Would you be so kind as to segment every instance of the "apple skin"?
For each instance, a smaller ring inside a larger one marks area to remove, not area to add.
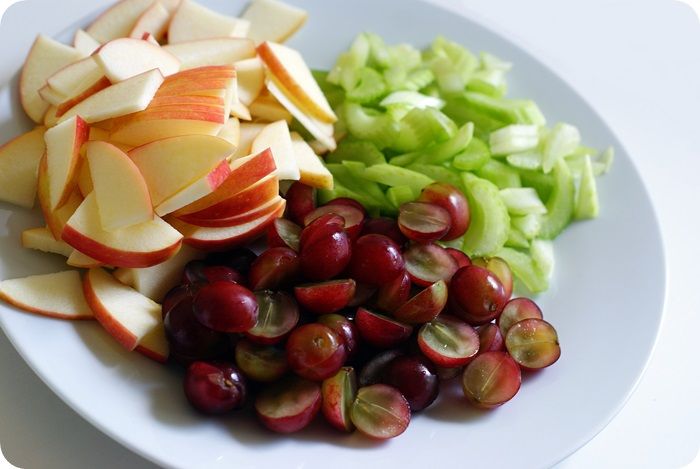
[[[276,196],[258,206],[254,207],[247,211],[239,213],[227,218],[196,218],[188,215],[180,218],[180,220],[198,227],[222,228],[229,227],[234,227],[248,223],[277,211],[280,205],[284,204],[284,200],[279,196]]]
[[[113,317],[111,313],[107,310],[98,297],[92,284],[90,272],[83,278],[83,291],[87,302],[93,311],[95,317],[109,334],[127,350],[134,350],[138,344],[138,338]]]

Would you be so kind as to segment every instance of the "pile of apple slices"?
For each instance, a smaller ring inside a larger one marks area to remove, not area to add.
[[[72,47],[40,35],[32,46],[22,69],[19,90],[22,107],[37,126],[0,147],[0,200],[31,209],[38,200],[46,225],[22,232],[23,247],[65,256],[70,267],[90,269],[85,276],[75,269],[0,282],[0,298],[24,310],[51,317],[70,319],[97,319],[124,347],[163,362],[169,356],[158,302],[179,280],[183,265],[210,250],[224,250],[255,239],[285,210],[285,201],[280,195],[280,180],[300,180],[313,187],[332,188],[333,178],[316,154],[335,149],[333,122],[337,119],[299,51],[281,44],[306,22],[307,12],[275,0],[253,0],[239,18],[218,13],[190,0],[120,0],[84,30],[77,30]],[[316,139],[308,143],[288,127],[294,118]]]

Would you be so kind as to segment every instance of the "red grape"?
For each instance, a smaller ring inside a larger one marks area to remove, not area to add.
[[[334,376],[330,377],[323,381],[321,389],[322,395],[322,405],[321,410],[327,422],[337,429],[342,431],[351,432],[354,428],[350,416],[352,405],[356,396],[357,390],[357,383],[354,369],[351,367],[342,367]]]
[[[470,212],[468,202],[463,193],[456,187],[447,183],[441,182],[435,182],[425,187],[416,201],[431,203],[439,206],[447,211],[449,215],[451,224],[449,231],[444,235],[442,239],[447,240],[452,240],[460,237],[466,232],[470,223]]]
[[[524,368],[531,370],[544,368],[550,366],[559,359],[561,353],[556,330],[547,322],[541,319],[531,318],[517,322],[510,327],[505,338],[506,347],[509,353],[518,364]]]
[[[359,209],[350,205],[337,205],[329,204],[317,208],[308,214],[304,219],[304,225],[307,226],[312,222],[322,216],[328,214],[335,214],[341,216],[344,220],[344,227],[348,235],[351,239],[355,239],[359,236],[365,217],[364,209]]]
[[[328,327],[336,333],[342,339],[346,349],[348,357],[352,357],[357,349],[359,338],[359,334],[353,322],[348,319],[344,316],[337,314],[326,314],[318,317],[318,322]]]
[[[298,431],[307,426],[317,414],[321,407],[321,389],[318,383],[295,377],[290,377],[266,388],[260,393],[255,401],[256,414],[263,425],[273,431],[280,433],[290,433]]]
[[[410,324],[419,324],[428,322],[436,318],[445,307],[448,297],[448,288],[444,280],[440,280],[421,291],[394,312],[394,317],[400,321]]]
[[[432,404],[437,397],[439,392],[439,382],[435,368],[432,364],[416,356],[404,356],[395,357],[387,366],[384,375],[383,383],[394,387],[401,392],[408,402],[412,411],[420,411]]]
[[[298,255],[294,250],[284,247],[277,247],[268,249],[262,253],[252,264],[248,275],[250,287],[254,290],[269,289],[287,285],[291,283],[297,279],[300,273],[300,267],[301,263]]]
[[[210,414],[221,414],[242,407],[246,398],[246,385],[245,378],[233,364],[221,362],[214,362],[210,363],[200,361],[191,363],[188,368],[184,380],[184,392],[189,402],[199,411]]]
[[[273,346],[256,344],[248,340],[245,339],[238,341],[235,347],[235,359],[238,366],[249,379],[260,382],[272,382],[276,381],[286,374],[289,368],[284,350]]]
[[[285,195],[287,212],[291,220],[299,224],[303,224],[304,217],[316,208],[316,192],[314,188],[297,181],[291,185]]]
[[[367,303],[377,291],[377,288],[374,286],[356,282],[355,294],[348,304],[347,307],[356,307]]]
[[[405,271],[392,281],[381,286],[377,292],[376,306],[386,312],[391,314],[409,300],[411,291],[411,281],[408,273]]]
[[[243,275],[247,275],[251,265],[257,256],[252,250],[244,247],[239,247],[226,252],[215,252],[208,255],[206,259],[207,263],[213,265],[225,265],[242,274]]]
[[[501,334],[504,338],[512,325],[522,320],[531,318],[542,319],[543,317],[541,310],[536,303],[528,298],[521,297],[512,299],[506,304],[501,315],[499,317],[497,323],[500,329]]]
[[[437,365],[443,367],[461,367],[468,363],[476,356],[479,349],[479,336],[473,328],[459,319],[446,315],[441,315],[432,321],[422,326],[418,335],[418,344],[424,355]]]
[[[450,216],[448,212],[438,205],[421,202],[410,202],[402,205],[399,209],[398,223],[401,231],[406,237],[412,240],[420,242],[429,242],[441,239],[450,230]]]
[[[302,231],[301,251],[300,256],[302,273],[307,278],[311,280],[321,281],[330,279],[344,271],[350,261],[352,252],[349,238],[343,228],[337,226],[333,227],[327,236],[319,236],[308,242],[305,241],[304,236],[307,230],[313,227],[313,224]],[[324,229],[328,229],[326,224]]]
[[[457,263],[459,268],[461,268],[472,264],[471,260],[468,255],[460,250],[453,248],[449,247],[445,249],[453,258]]]
[[[186,284],[181,284],[168,291],[164,297],[162,303],[162,317],[164,320],[169,311],[179,304],[182,301],[188,298],[192,298],[194,293],[190,285]]]
[[[202,325],[195,317],[192,298],[188,297],[181,301],[168,312],[164,321],[165,334],[170,346],[171,355],[178,361],[185,364],[198,360],[205,360],[215,358],[222,350],[225,344],[225,335]]]
[[[194,299],[194,311],[196,319],[203,325],[214,330],[227,333],[244,332],[253,327],[257,321],[258,311],[257,300],[251,291],[237,284],[224,281],[219,281],[206,285],[200,289]]]
[[[347,352],[344,341],[330,328],[322,324],[314,323],[301,326],[292,331],[286,343],[286,347],[288,362],[292,370],[301,377],[316,381],[321,381],[335,374],[343,364],[347,356]]]
[[[378,439],[386,439],[396,437],[405,431],[409,424],[411,413],[409,404],[403,395],[393,387],[382,384],[367,386],[359,389],[351,410],[351,420],[359,431],[368,436]]]
[[[442,247],[432,243],[421,244],[417,243],[410,246],[404,253],[404,257],[406,264],[406,270],[415,284],[421,286],[428,286],[440,280],[449,281],[458,269],[458,264],[452,256]]]
[[[310,245],[321,239],[328,237],[334,233],[343,229],[345,221],[342,217],[333,213],[328,213],[314,220],[307,226],[303,228],[300,237],[300,249],[303,249],[305,245]]]
[[[183,272],[182,281],[183,284],[196,284],[201,283],[206,281],[203,275],[202,271],[207,265],[204,261],[200,260],[192,260],[186,264]]]
[[[301,227],[292,221],[282,218],[277,218],[269,227],[267,233],[267,243],[268,247],[287,247],[299,252],[300,245]]]
[[[256,324],[244,334],[252,341],[261,344],[274,344],[279,342],[286,337],[297,324],[299,320],[299,309],[294,299],[286,293],[282,292],[274,292],[267,290],[262,290],[254,293],[258,304],[258,316]]]
[[[244,285],[246,281],[245,277],[243,275],[229,267],[225,266],[204,266],[201,271],[202,276],[207,282],[212,283],[216,281],[227,281]]]
[[[353,247],[353,253],[349,268],[350,276],[360,282],[376,286],[380,286],[392,281],[404,270],[405,264],[403,257],[397,244],[387,237],[382,235],[371,234],[360,237]]]
[[[391,348],[403,342],[409,338],[413,329],[410,325],[403,324],[385,316],[370,311],[361,307],[356,312],[355,322],[361,338],[369,344],[379,348]]]
[[[462,386],[465,395],[470,402],[480,408],[495,408],[512,399],[519,390],[521,382],[521,374],[519,366],[506,352],[488,352],[478,356],[466,367],[462,376]]]
[[[473,265],[459,269],[451,279],[449,292],[457,307],[453,312],[472,325],[479,325],[489,322],[500,315],[508,299],[505,289],[497,277],[487,269]]]
[[[392,349],[390,350],[386,350],[376,354],[364,365],[359,374],[358,381],[361,386],[366,386],[379,383],[383,381],[388,364],[397,357],[405,354],[400,349]]]
[[[298,286],[294,288],[294,293],[297,300],[301,306],[312,313],[321,314],[326,314],[333,313],[347,306],[351,299],[354,297],[356,284],[354,280],[350,279],[345,279],[341,280],[333,280],[320,283]]]
[[[481,258],[473,259],[473,264],[487,269],[496,275],[496,276],[504,287],[507,298],[511,297],[513,290],[513,276],[510,268],[506,261],[498,257],[488,258],[489,259]]]
[[[369,234],[378,234],[386,236],[394,241],[397,245],[402,246],[408,241],[401,231],[396,220],[391,218],[380,217],[378,218],[371,218],[366,220],[361,231],[361,236]]]
[[[504,348],[504,339],[499,327],[495,323],[490,323],[479,327],[478,329],[479,339],[479,354],[492,351],[502,351]]]
[[[365,209],[363,205],[359,202],[357,200],[345,197],[340,197],[334,199],[330,201],[325,204],[326,206],[331,205],[341,205],[353,207],[359,210],[366,216],[367,214]]]

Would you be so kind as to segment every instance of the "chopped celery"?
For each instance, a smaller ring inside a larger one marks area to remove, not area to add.
[[[343,139],[339,144],[336,150],[326,157],[326,163],[340,163],[346,160],[361,162],[368,166],[379,164],[386,163],[384,156],[380,150],[372,143],[367,141],[347,139]]]
[[[460,175],[457,173],[444,166],[415,163],[406,167],[409,169],[423,174],[436,181],[448,183],[458,188],[462,189],[462,181]]]
[[[470,51],[458,44],[443,37],[438,37],[433,42],[429,50],[424,53],[424,59],[430,65],[431,69],[435,76],[438,85],[442,92],[446,94],[455,94],[464,91],[471,75],[478,68],[479,62],[477,58]]]
[[[347,197],[356,200],[363,205],[366,209],[370,210],[374,209],[378,211],[379,207],[373,199],[366,195],[349,189],[342,184],[335,178],[333,189],[319,189],[317,192],[318,204],[324,204],[334,199],[341,197]],[[389,209],[384,211],[390,213]],[[393,212],[393,207],[390,208]]]
[[[500,190],[500,195],[506,206],[509,213],[513,215],[546,214],[547,210],[534,189],[530,188],[506,188]]]
[[[503,247],[508,238],[510,223],[510,219],[505,205],[499,196],[498,188],[490,182],[467,173],[462,173],[463,182],[470,209],[471,217],[470,227],[464,237],[463,250],[470,255],[479,256],[493,255]]]
[[[450,139],[457,131],[456,126],[453,122],[438,110],[433,108],[425,108],[423,109],[415,108],[403,117],[399,124],[399,131],[395,141],[391,144],[391,149],[402,152],[409,152],[428,147],[432,142],[440,142]]]
[[[327,80],[329,72],[317,70],[313,70],[312,75],[326,97],[330,105],[334,108],[342,103],[345,99],[345,93],[342,87],[333,84]]]
[[[374,102],[383,96],[386,91],[386,85],[381,74],[372,68],[364,67],[357,70],[356,75],[356,81],[355,86],[350,89],[346,89],[347,93],[347,99],[362,104],[366,104]]]
[[[607,173],[610,169],[612,165],[614,160],[615,152],[613,147],[609,147],[605,150],[604,150],[596,162],[602,164],[602,172],[599,174],[595,174],[598,175]]]
[[[535,188],[541,200],[548,200],[554,185],[554,179],[551,173],[547,175],[539,171],[519,169],[518,172],[523,186]]]
[[[488,70],[497,70],[501,71],[506,72],[510,71],[512,67],[512,63],[503,60],[487,52],[483,52],[480,54],[481,68]]]
[[[507,89],[504,72],[500,70],[479,70],[474,73],[467,85],[467,90],[481,93],[493,97],[500,98],[504,96]]]
[[[357,78],[357,72],[360,68],[365,67],[370,57],[370,44],[365,34],[361,34],[356,37],[348,51],[340,55],[336,63],[327,76],[327,81],[333,84],[341,86],[346,90],[354,88]]]
[[[423,188],[434,181],[426,175],[404,168],[388,164],[378,164],[366,168],[365,173],[365,178],[391,187],[406,185],[410,187],[417,196]]]
[[[595,176],[593,172],[590,156],[586,156],[584,159],[580,184],[574,212],[575,219],[589,219],[596,218],[599,213],[599,206]]]
[[[431,70],[424,68],[413,70],[408,73],[405,81],[403,84],[403,88],[407,90],[417,91],[422,89],[431,84],[435,80],[435,76]]]
[[[544,276],[547,280],[551,278],[554,270],[555,261],[552,241],[537,239],[532,241],[530,249],[530,254],[534,264]]]
[[[521,187],[522,185],[518,171],[500,162],[490,158],[485,164],[475,171],[476,175],[493,183],[500,189],[516,187]]]
[[[454,156],[468,147],[473,137],[474,124],[467,123],[460,127],[457,131],[450,139],[443,142],[434,144],[426,148],[414,161],[420,163],[438,164],[447,161]]]
[[[487,116],[506,125],[520,123],[520,117],[517,112],[518,106],[506,99],[496,98],[473,92],[465,92],[460,96],[464,106],[471,108],[474,112]]]
[[[540,236],[545,239],[553,239],[560,234],[563,229],[568,225],[573,215],[574,209],[574,202],[575,191],[574,180],[572,175],[563,159],[559,159],[554,166],[552,173],[554,177],[554,184],[550,195],[546,203],[548,213],[542,218],[542,227]]]
[[[392,91],[405,89],[405,86],[408,79],[408,72],[405,68],[400,66],[388,68],[383,71],[383,77],[387,86],[388,90]]]
[[[520,231],[528,239],[532,239],[538,236],[541,229],[541,216],[536,214],[530,214],[523,216],[515,216],[511,217],[511,223],[512,227]]]
[[[403,186],[399,186],[391,187],[387,189],[386,196],[389,202],[397,209],[403,204],[415,200],[416,196],[413,191],[411,187],[405,185]]]
[[[417,108],[422,109],[428,107],[439,109],[445,105],[444,100],[436,97],[425,95],[415,91],[407,91],[396,91],[388,95],[380,102],[380,106],[387,107],[390,105],[402,104],[407,105],[411,108]]]
[[[359,139],[367,140],[373,143],[380,149],[386,148],[394,142],[399,131],[398,123],[394,122],[389,115],[380,113],[373,109],[365,108],[356,103],[348,102],[344,103],[344,115],[349,133]]]
[[[455,155],[452,161],[452,166],[457,169],[465,171],[469,171],[479,169],[490,159],[491,155],[488,147],[484,141],[476,137],[474,137],[463,151]]]
[[[390,164],[398,166],[407,166],[411,164],[419,158],[423,153],[416,151],[418,152],[411,152],[396,156],[390,159],[389,162]]]
[[[367,194],[379,203],[380,206],[385,207],[388,203],[384,193],[379,185],[375,182],[367,180],[365,176],[366,165],[360,162],[354,161],[343,161],[342,165],[346,167],[351,176],[354,177],[357,182],[361,184],[358,189]]]
[[[490,132],[506,125],[507,123],[482,113],[477,109],[468,104],[465,96],[450,97],[446,99],[446,106],[441,110],[458,125],[463,125],[469,122],[473,123],[475,127],[475,135],[482,139],[488,140],[488,136]]]
[[[348,167],[342,164],[327,164],[326,166],[333,176],[335,182],[339,183],[343,187],[352,190],[354,193],[364,195],[363,200],[373,206],[381,207],[388,206],[386,199],[383,195],[383,193],[380,188],[379,191],[382,195],[378,198],[373,197],[370,192],[373,189],[367,189],[372,186],[367,181],[362,178],[358,178]]]
[[[526,249],[530,247],[530,243],[523,233],[511,226],[509,230],[508,237],[506,241],[505,246],[516,248],[521,248]]]
[[[575,151],[580,146],[580,134],[577,128],[568,124],[562,123],[557,123],[546,138],[544,142],[543,150],[542,167],[543,172],[547,174],[551,171],[558,160]]]
[[[539,130],[537,126],[533,125],[514,124],[505,127],[491,133],[489,142],[492,155],[502,155],[527,151],[537,147],[539,140]]]
[[[548,279],[535,263],[529,255],[515,249],[504,247],[495,254],[506,261],[514,274],[531,293],[539,293],[548,289]]]
[[[546,126],[546,121],[545,117],[535,102],[530,100],[513,100],[513,105],[517,106],[517,111],[519,122],[523,124],[528,124],[540,126]]]
[[[514,153],[507,156],[506,160],[510,166],[520,169],[538,170],[541,166],[542,157],[540,153],[534,152],[524,152],[522,153]]]

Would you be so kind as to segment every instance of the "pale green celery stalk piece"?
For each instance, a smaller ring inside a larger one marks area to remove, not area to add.
[[[477,170],[474,171],[476,175],[493,183],[500,189],[515,187],[522,187],[522,185],[519,172],[505,164],[493,159],[489,159],[486,163]]]
[[[370,45],[365,34],[361,34],[356,37],[348,51],[341,54],[336,63],[329,73],[327,79],[330,83],[338,85],[347,90],[354,89],[357,79],[357,71],[366,65],[370,56]]]
[[[402,167],[386,164],[380,164],[368,167],[365,171],[365,178],[391,187],[407,185],[417,194],[426,186],[435,181],[425,175]]]
[[[399,132],[395,140],[390,147],[393,150],[401,152],[409,152],[416,151],[427,152],[429,147],[436,147],[433,142],[441,142],[448,141],[454,136],[457,131],[456,125],[446,116],[436,109],[432,108],[427,108],[421,109],[415,108],[408,113],[399,123]]]
[[[473,138],[474,125],[470,121],[458,129],[456,133],[448,140],[430,146],[422,150],[420,155],[411,162],[434,164],[439,164],[449,160],[454,156],[468,147]]]
[[[488,147],[484,141],[476,137],[473,137],[468,146],[461,152],[455,155],[452,161],[452,166],[458,170],[467,171],[477,170],[489,161],[491,155]]]
[[[486,256],[495,254],[503,247],[508,238],[510,225],[510,218],[505,205],[499,195],[498,188],[489,181],[479,178],[469,173],[462,173],[462,177],[466,195],[469,203],[471,219],[470,226],[464,237],[463,251],[470,255],[477,256]]]
[[[543,149],[542,170],[547,175],[554,167],[557,161],[569,154],[574,152],[579,146],[581,142],[580,131],[575,127],[565,123],[557,123],[547,137],[544,143]]]
[[[431,70],[426,68],[421,68],[409,72],[403,84],[403,88],[407,90],[417,91],[422,89],[426,87],[435,81],[435,76]]]
[[[377,183],[367,180],[365,176],[366,165],[360,162],[354,161],[346,161],[342,161],[342,165],[346,167],[350,174],[356,180],[362,184],[358,190],[367,194],[379,203],[379,205],[383,207],[387,206],[388,202],[384,193]]]
[[[334,181],[339,183],[344,187],[358,194],[362,194],[366,197],[362,198],[367,201],[371,200],[373,206],[384,207],[388,206],[388,203],[383,195],[383,193],[380,188],[379,191],[382,195],[377,198],[373,197],[370,192],[371,183],[364,178],[359,178],[355,176],[345,164],[326,164],[326,166],[333,176],[334,177]]]
[[[403,43],[391,46],[388,47],[389,62],[388,66],[401,66],[409,70],[415,69],[421,65],[422,61],[421,52],[411,45]]]
[[[385,81],[389,90],[399,90],[404,89],[406,83],[408,79],[408,71],[404,67],[398,66],[385,69],[382,73]]]
[[[423,154],[419,152],[413,152],[407,153],[400,155],[394,157],[389,160],[389,164],[397,166],[407,166],[411,164],[419,158]]]
[[[466,77],[458,70],[454,68],[452,61],[447,57],[437,57],[431,61],[431,69],[442,92],[447,95],[459,93],[465,89],[468,81]]]
[[[319,70],[313,70],[312,75],[326,97],[332,108],[334,108],[342,103],[345,99],[345,93],[342,87],[333,84],[327,80],[330,72]]]
[[[533,188],[508,188],[500,190],[500,195],[511,215],[515,215],[522,216],[530,214],[547,214],[547,209],[540,199],[537,193]]]
[[[351,101],[363,104],[373,103],[380,98],[386,93],[387,89],[385,82],[381,74],[372,68],[367,67],[363,67],[357,70],[355,86],[346,90],[346,98]]]
[[[530,292],[535,293],[545,292],[549,286],[547,278],[535,264],[529,255],[515,249],[504,247],[496,253],[496,256],[501,258],[506,261],[514,274]]]
[[[536,239],[532,241],[530,248],[530,254],[534,264],[545,277],[548,280],[552,278],[554,270],[555,262],[553,243],[548,240]]]
[[[446,104],[442,111],[458,125],[463,125],[469,122],[473,123],[475,127],[474,134],[481,139],[488,141],[489,133],[505,125],[508,123],[493,118],[481,112],[477,109],[470,106],[464,96],[458,96],[446,98]]]
[[[537,126],[533,125],[513,124],[498,130],[491,133],[489,142],[492,155],[503,155],[527,151],[536,148],[539,143],[539,130]]]
[[[326,156],[325,161],[328,163],[341,163],[346,160],[362,162],[367,166],[386,163],[383,153],[372,143],[368,141],[347,139],[347,138],[340,141],[335,151]]]
[[[542,155],[538,152],[530,151],[532,152],[515,153],[511,154],[506,157],[508,164],[514,167],[519,169],[523,169],[536,170],[541,168]]]
[[[462,190],[463,190],[462,181],[460,175],[446,167],[438,165],[433,165],[415,163],[406,167],[409,169],[425,175],[436,181],[450,184]]]
[[[554,182],[552,190],[546,203],[547,211],[547,215],[543,216],[540,236],[545,239],[553,239],[560,234],[563,229],[569,224],[573,215],[575,203],[575,190],[574,179],[567,165],[563,159],[558,159],[554,167],[552,173],[554,177]]]
[[[414,108],[409,105],[403,104],[394,104],[386,106],[386,112],[395,122],[399,122]]]
[[[455,239],[447,241],[441,240],[437,242],[440,245],[446,248],[452,248],[460,250],[462,250],[463,245],[464,241],[464,236],[462,236]]]
[[[507,88],[504,72],[499,70],[477,70],[472,76],[467,84],[467,90],[480,93],[497,98],[501,98],[506,94]]]
[[[363,33],[369,45],[369,62],[370,66],[377,67],[386,68],[390,66],[391,59],[388,47],[382,37],[373,33]]]
[[[522,186],[535,188],[541,200],[548,200],[554,185],[554,178],[552,174],[544,174],[540,171],[519,169],[518,171],[522,184]]]
[[[518,122],[522,124],[527,124],[536,125],[543,128],[546,124],[546,118],[534,101],[530,100],[515,100],[513,104],[517,106],[516,113],[518,116]]]
[[[511,70],[513,65],[509,62],[505,61],[494,55],[487,52],[481,52],[480,57],[481,63],[481,67],[488,70],[498,70],[503,72],[507,72]]]
[[[405,203],[414,201],[416,199],[416,195],[410,186],[396,186],[388,188],[386,193],[386,197],[393,207],[397,209],[403,204]]]
[[[379,149],[389,147],[395,140],[399,131],[399,125],[389,116],[385,114],[379,113],[376,110],[365,108],[356,103],[347,102],[343,104],[345,105],[344,115],[347,127],[350,134],[361,140],[368,140],[375,144]]]
[[[596,218],[599,213],[599,202],[595,177],[593,170],[590,156],[585,156],[579,188],[574,213],[574,218],[579,219],[589,219]]]
[[[440,109],[445,105],[445,101],[439,98],[425,95],[416,91],[408,91],[404,90],[393,92],[387,96],[380,102],[380,106],[387,108],[391,105],[401,104],[409,106],[409,108],[417,108],[422,109],[429,107]]]
[[[459,96],[464,106],[470,107],[476,113],[482,114],[505,124],[516,124],[520,122],[520,118],[517,111],[518,106],[506,99],[499,98],[495,98],[478,93],[472,92],[466,92]]]
[[[586,157],[590,158],[590,154],[575,153],[565,157],[564,160],[567,164],[572,174],[575,178],[579,178],[582,173]]]
[[[537,237],[541,229],[541,215],[529,214],[524,216],[515,216],[511,217],[511,225],[522,233],[528,239],[533,239]]]
[[[506,241],[505,246],[516,248],[527,249],[530,247],[530,243],[523,233],[511,226],[509,230],[508,237]]]
[[[603,170],[601,174],[607,173],[610,169],[614,161],[615,152],[613,147],[609,147],[603,151],[596,162],[597,163],[601,163],[603,166]],[[595,175],[600,175],[599,173]]]
[[[356,200],[364,206],[368,210],[378,211],[380,208],[376,202],[367,195],[358,193],[349,189],[339,182],[336,177],[334,180],[334,188],[329,190],[327,189],[319,189],[317,192],[318,204],[324,204],[334,199],[341,197],[347,197]],[[391,210],[395,213],[392,206]]]

